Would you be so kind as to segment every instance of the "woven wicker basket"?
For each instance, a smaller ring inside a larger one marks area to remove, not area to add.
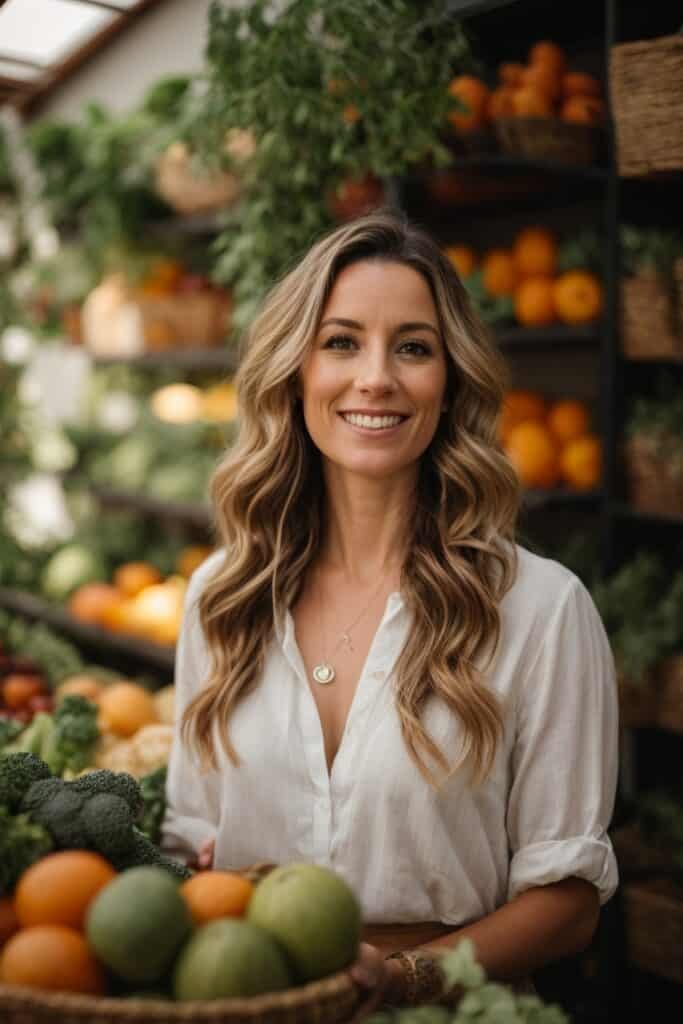
[[[683,517],[683,473],[677,472],[675,465],[659,456],[655,442],[650,437],[638,436],[627,442],[625,446],[625,465],[630,503],[638,510],[645,513],[667,517]]]
[[[645,684],[637,685],[621,677],[618,682],[620,718],[623,725],[634,727],[656,727],[683,734],[683,654],[676,654],[661,661]]]
[[[680,112],[681,97],[683,93],[683,35],[671,35],[652,40],[621,44],[612,48],[610,58],[610,80],[619,173],[624,176],[645,176],[652,173],[677,171],[683,168],[683,119]]]
[[[589,165],[595,163],[598,157],[603,137],[602,129],[597,125],[570,123],[557,118],[500,118],[495,121],[495,129],[503,152],[529,159],[579,165]]]
[[[670,879],[658,878],[646,881],[628,882],[623,886],[624,911],[629,960],[640,968],[680,984],[683,980],[683,889]]]
[[[680,311],[679,292],[681,283],[680,278],[668,284],[665,278],[655,272],[643,272],[623,278],[621,285],[621,337],[623,353],[630,359],[656,359],[683,360],[683,338],[680,327]]]

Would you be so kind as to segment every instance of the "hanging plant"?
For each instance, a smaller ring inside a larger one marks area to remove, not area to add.
[[[319,235],[339,220],[386,200],[385,182],[425,161],[444,166],[451,158],[442,138],[448,114],[457,104],[447,91],[455,70],[471,66],[467,38],[449,11],[448,0],[427,0],[419,5],[403,0],[293,0],[285,6],[262,0],[250,0],[236,8],[214,2],[210,10],[206,74],[187,106],[186,141],[210,163],[231,166],[225,143],[227,128],[249,130],[255,144],[253,154],[239,162],[244,191],[241,201],[225,215],[225,223],[217,242],[217,279],[234,287],[236,327],[245,327],[266,290]]]

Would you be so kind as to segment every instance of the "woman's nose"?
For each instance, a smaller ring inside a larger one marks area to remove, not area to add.
[[[360,390],[378,391],[383,392],[394,389],[395,384],[387,352],[368,353],[358,370],[357,377],[357,385]]]

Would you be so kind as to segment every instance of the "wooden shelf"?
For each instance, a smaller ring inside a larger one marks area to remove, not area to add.
[[[544,490],[530,489],[523,492],[523,507],[527,510],[533,510],[545,507],[549,505],[570,504],[581,506],[589,506],[600,501],[602,497],[602,491],[598,489],[582,492],[572,491],[566,488],[559,488],[551,490]]]
[[[0,607],[27,618],[41,621],[89,648],[117,656],[123,656],[132,663],[138,662],[147,667],[167,673],[173,673],[175,657],[175,649],[136,638],[110,632],[99,627],[79,622],[66,611],[37,596],[10,588],[0,587]]]
[[[147,352],[133,357],[96,357],[92,360],[96,366],[128,365],[145,368],[173,368],[189,370],[218,370],[226,373],[233,373],[237,367],[237,354],[232,348],[220,347],[208,349],[187,347],[179,349],[156,352]]]
[[[602,329],[600,323],[578,326],[559,324],[543,328],[533,328],[511,327],[494,330],[494,335],[500,348],[507,352],[547,350],[573,348],[596,348],[600,345]]]
[[[197,503],[189,503],[171,502],[152,497],[125,492],[116,491],[90,484],[85,480],[85,485],[93,496],[104,505],[112,507],[136,509],[146,514],[184,522],[195,527],[210,529],[212,524],[211,510],[208,505]]]

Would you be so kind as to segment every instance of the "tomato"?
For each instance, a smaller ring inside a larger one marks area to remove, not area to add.
[[[40,712],[46,712],[51,713],[54,709],[54,699],[50,694],[44,693],[40,693],[30,698],[26,704],[27,709],[33,713]]]
[[[45,684],[41,678],[35,675],[17,674],[6,675],[3,686],[3,695],[6,706],[14,710],[26,708],[30,698],[45,693]]]

